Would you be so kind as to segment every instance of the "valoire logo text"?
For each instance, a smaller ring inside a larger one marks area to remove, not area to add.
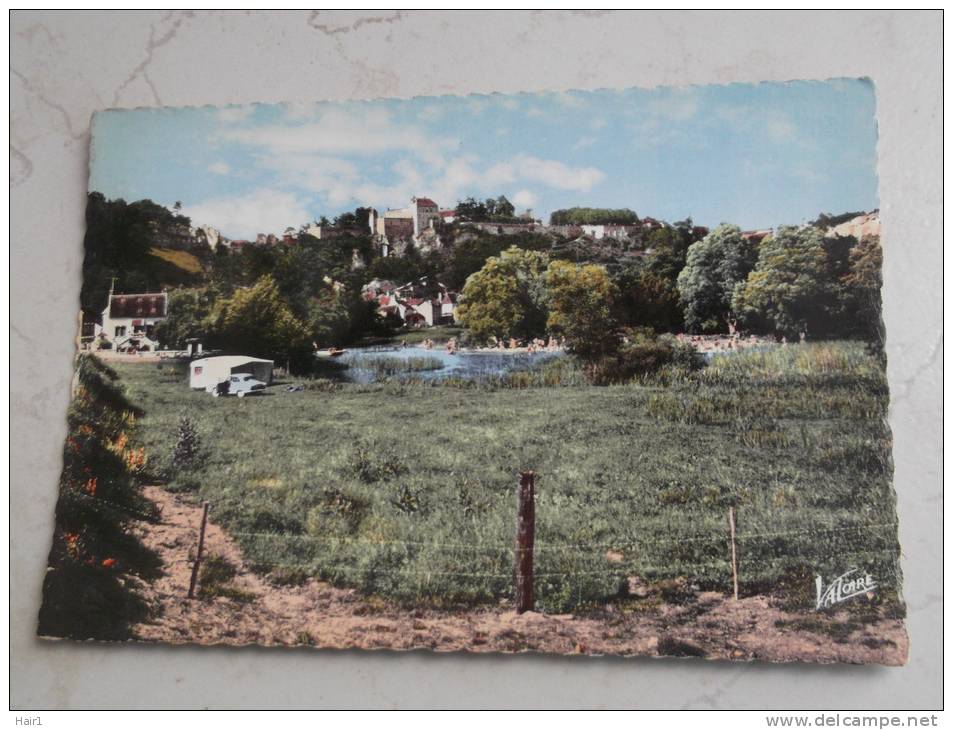
[[[868,572],[851,578],[859,569],[854,568],[837,577],[825,588],[821,576],[817,576],[815,581],[816,587],[816,609],[820,610],[844,601],[855,596],[869,592],[875,589],[877,585],[873,577]]]

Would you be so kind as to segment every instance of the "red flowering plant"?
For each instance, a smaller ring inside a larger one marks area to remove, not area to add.
[[[153,561],[128,528],[131,521],[150,518],[155,508],[141,496],[139,480],[147,463],[144,450],[135,444],[135,417],[142,412],[127,400],[116,372],[91,355],[79,355],[73,397],[68,412],[68,434],[64,450],[54,537],[44,589],[44,601],[40,619],[40,633],[81,638],[112,638],[120,635],[133,605],[137,603],[116,575],[120,571],[143,572]]]

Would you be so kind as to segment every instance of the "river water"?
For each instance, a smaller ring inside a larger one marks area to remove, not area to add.
[[[487,350],[459,350],[453,356],[442,347],[429,350],[422,347],[369,347],[350,349],[336,361],[348,367],[344,377],[353,382],[366,383],[373,381],[377,376],[377,372],[361,365],[373,359],[391,359],[432,358],[440,361],[444,366],[440,369],[396,373],[393,378],[409,377],[437,380],[449,377],[468,379],[476,379],[489,376],[498,376],[506,373],[534,369],[550,361],[564,356],[562,352],[546,352],[534,353]]]

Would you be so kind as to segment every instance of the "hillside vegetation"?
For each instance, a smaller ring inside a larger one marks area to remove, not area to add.
[[[188,274],[197,275],[203,273],[203,267],[201,262],[194,254],[187,251],[153,247],[149,251],[150,255],[156,257],[181,269]]]

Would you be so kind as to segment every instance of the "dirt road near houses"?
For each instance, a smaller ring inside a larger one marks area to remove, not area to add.
[[[237,546],[211,517],[205,537],[205,554],[220,564],[235,568],[213,597],[187,598],[191,568],[189,556],[195,549],[202,508],[153,485],[144,494],[162,509],[160,524],[139,523],[138,531],[143,542],[163,559],[163,575],[153,583],[139,586],[155,611],[152,620],[132,626],[132,635],[141,641],[238,645],[275,645],[373,649],[487,652],[549,652],[569,654],[649,656],[703,656],[711,659],[874,663],[896,665],[904,663],[909,645],[901,620],[886,618],[865,624],[852,621],[846,610],[832,614],[794,613],[781,610],[777,599],[763,595],[734,601],[716,592],[698,592],[679,604],[666,603],[650,586],[642,586],[639,596],[584,616],[529,613],[517,615],[508,605],[455,611],[410,609],[311,579],[299,585],[276,585],[248,569]]]

